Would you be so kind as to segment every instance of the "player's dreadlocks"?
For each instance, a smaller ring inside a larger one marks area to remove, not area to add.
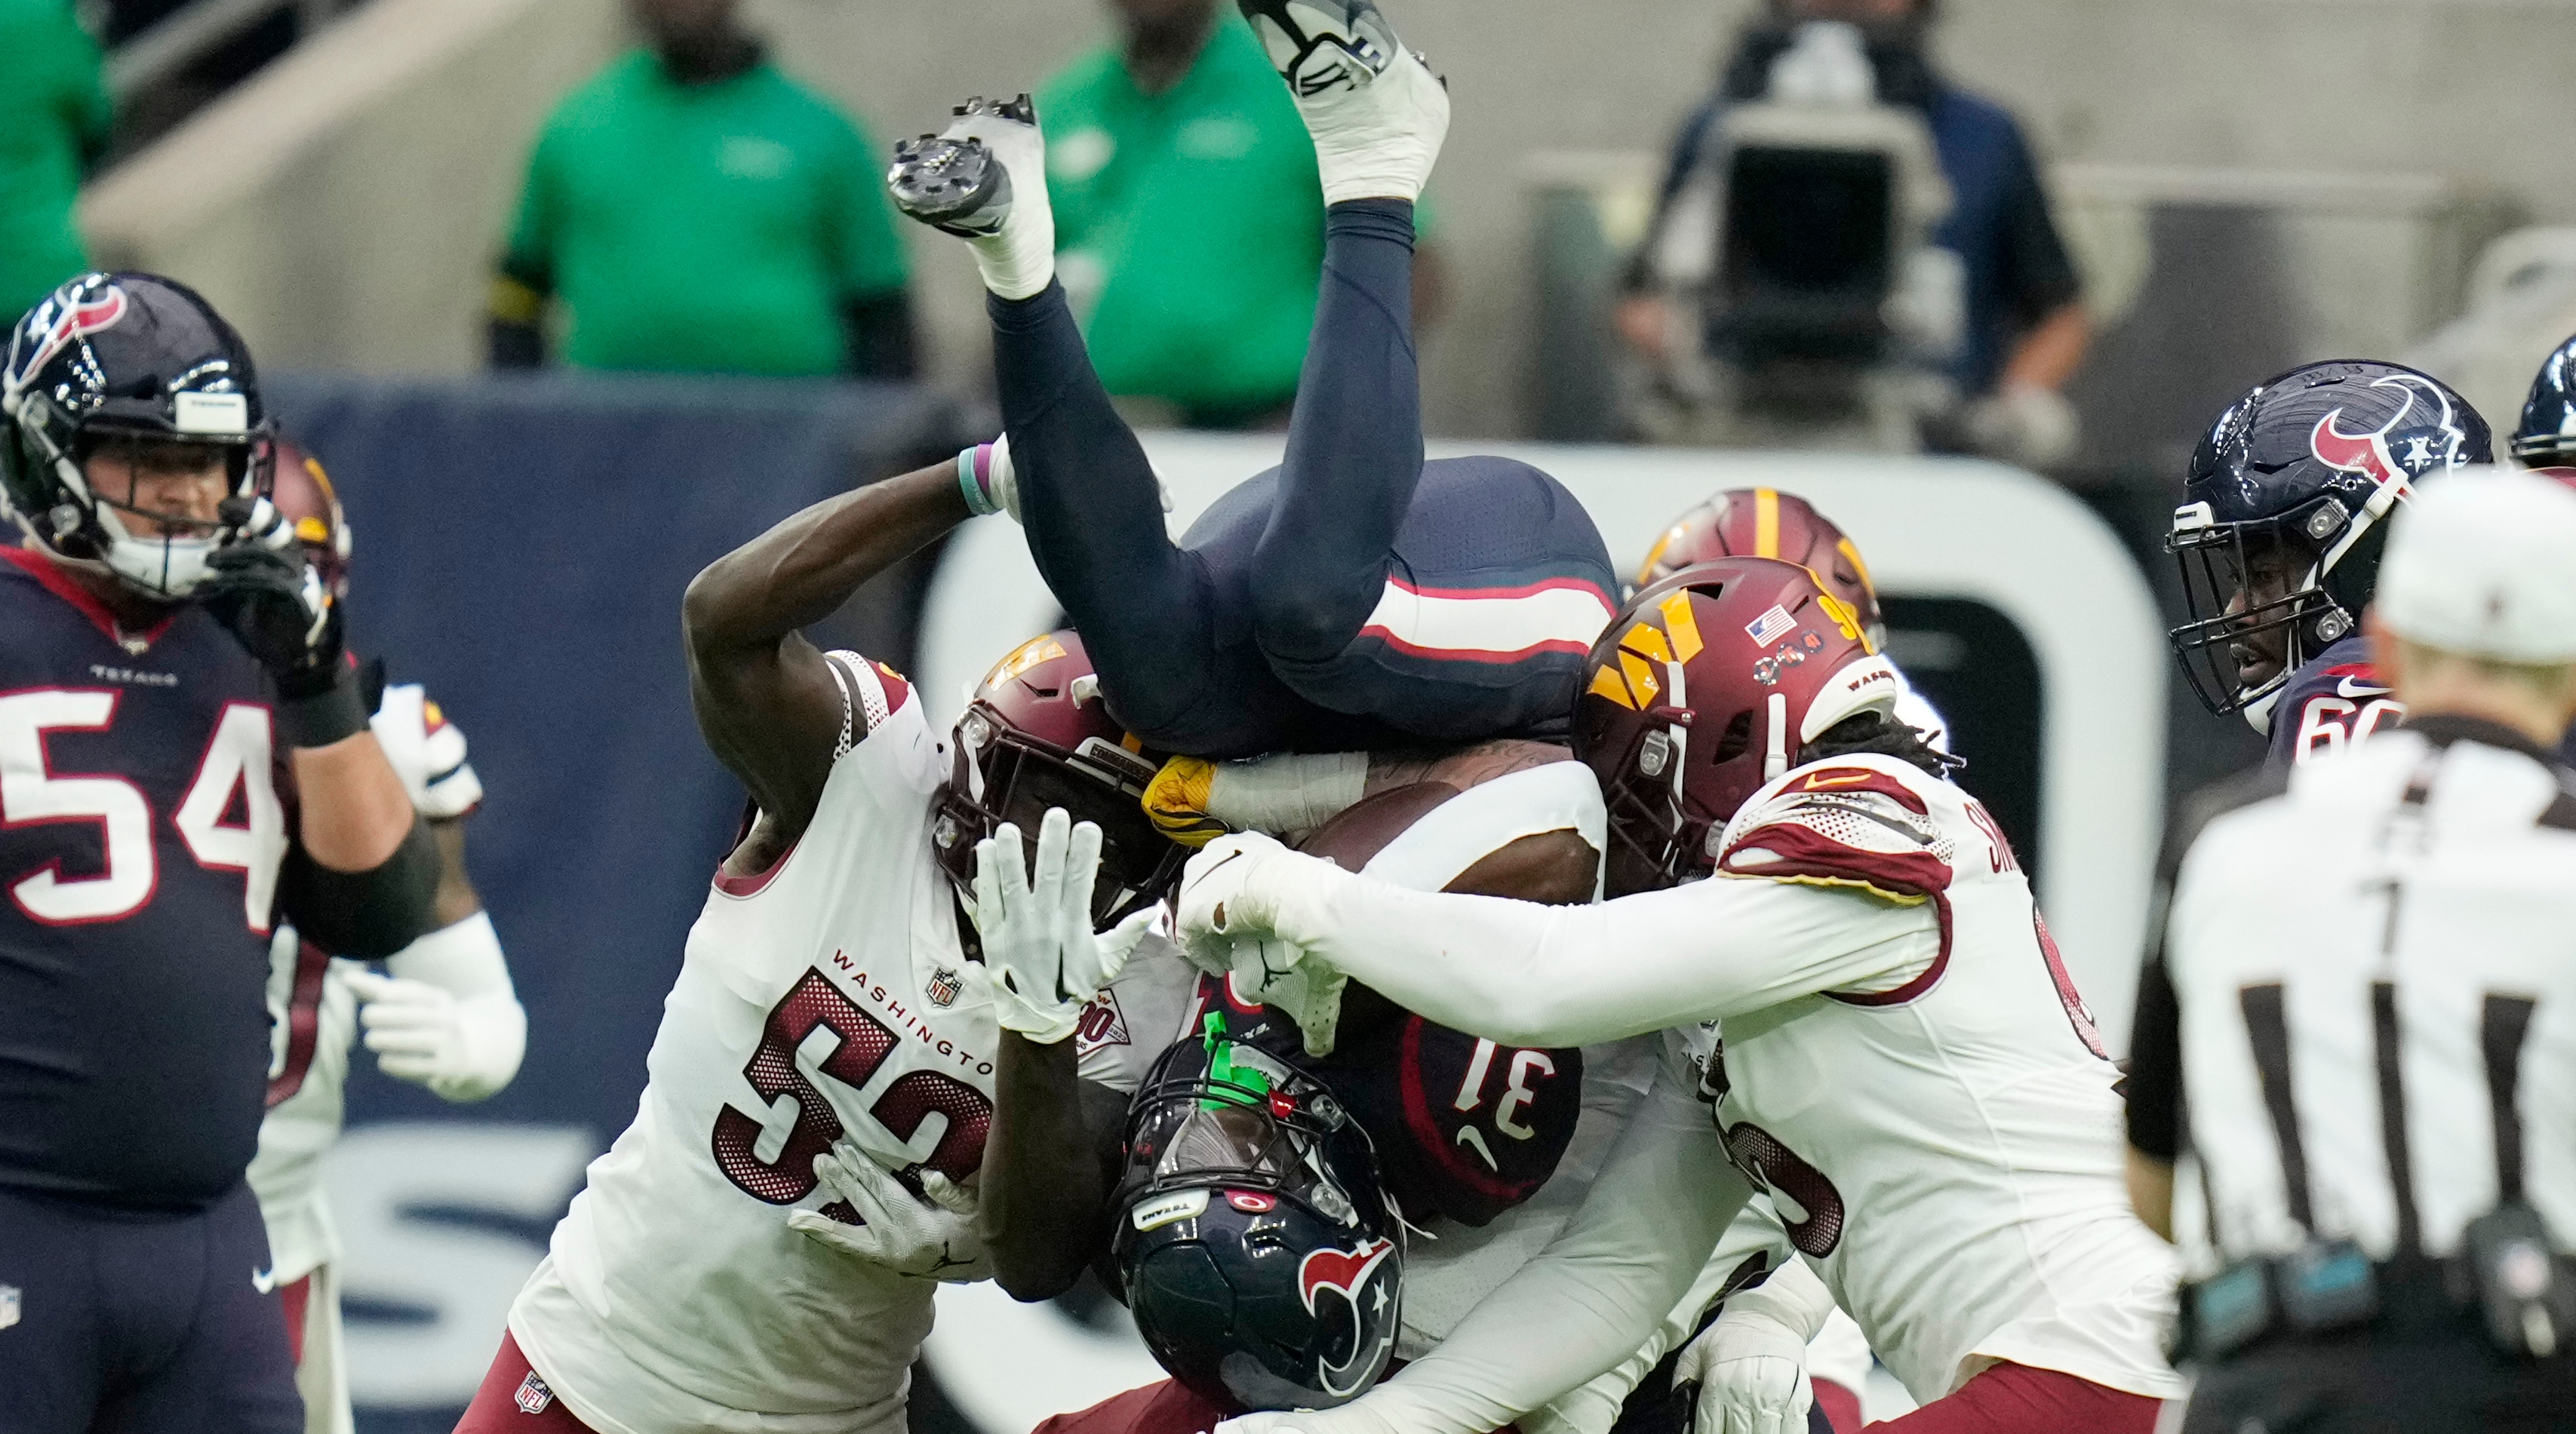
[[[1939,779],[1966,765],[1964,759],[1932,748],[1920,730],[1879,711],[1864,711],[1836,723],[1803,748],[1800,757],[1801,764],[1863,752],[1888,756],[1910,763]]]

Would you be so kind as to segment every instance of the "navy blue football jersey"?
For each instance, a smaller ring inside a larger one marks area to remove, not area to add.
[[[1554,1172],[1569,1144],[1581,1113],[1582,1053],[1576,1048],[1541,1049],[1506,1046],[1427,1021],[1357,984],[1347,987],[1336,1049],[1323,1058],[1304,1055],[1302,1033],[1286,1012],[1241,1000],[1225,978],[1202,974],[1187,1025],[1196,1030],[1207,1013],[1223,1011],[1231,1038],[1298,1062],[1324,1082],[1368,1130],[1387,1187],[1416,1222],[1440,1215],[1477,1227],[1532,1197]]]
[[[2356,634],[2337,641],[2291,676],[2274,708],[2270,728],[2269,765],[2290,767],[2402,723],[2406,711],[2381,681],[2369,659],[2366,640]]]
[[[130,630],[51,561],[20,547],[0,555],[0,846],[0,1184],[104,1203],[199,1207],[239,1182],[255,1147],[271,1051],[264,991],[279,874],[290,844],[291,796],[259,666],[202,607],[179,607],[151,628]]]

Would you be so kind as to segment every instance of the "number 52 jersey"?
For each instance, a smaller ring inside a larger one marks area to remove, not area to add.
[[[958,907],[930,845],[931,799],[945,771],[919,702],[903,679],[850,653],[830,654],[868,730],[834,765],[808,830],[766,873],[715,879],[648,1058],[648,1080],[635,1121],[594,1165],[508,1321],[521,1350],[560,1400],[601,1434],[669,1434],[702,1429],[788,1434],[901,1429],[905,1376],[932,1321],[933,1280],[906,1277],[830,1248],[788,1227],[790,1208],[833,1210],[811,1162],[846,1133],[889,1170],[923,1164],[962,1181],[978,1172],[990,1116],[997,1032],[987,987],[961,951]]]

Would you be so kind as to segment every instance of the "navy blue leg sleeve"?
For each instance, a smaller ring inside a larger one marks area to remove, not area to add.
[[[1462,741],[1507,734],[1552,735],[1564,730],[1588,646],[1615,610],[1616,577],[1589,515],[1556,480],[1527,465],[1492,456],[1424,462],[1416,365],[1410,325],[1413,214],[1405,201],[1371,198],[1330,208],[1323,285],[1273,512],[1252,558],[1249,591],[1258,646],[1284,686],[1320,708],[1383,722],[1415,737]]]
[[[1060,284],[1024,302],[987,296],[994,331],[996,378],[1027,537],[1037,567],[1079,631],[1116,712],[1149,743],[1183,720],[1209,684],[1215,649],[1212,610],[1197,563],[1169,540],[1157,482],[1140,444],[1113,407],[1094,370]]]
[[[1334,658],[1350,645],[1377,602],[1424,463],[1418,379],[1410,316],[1414,233],[1413,204],[1395,198],[1337,203],[1327,211],[1326,249],[1313,336],[1302,370],[1275,508],[1252,559],[1251,590],[1259,647],[1287,669]]]

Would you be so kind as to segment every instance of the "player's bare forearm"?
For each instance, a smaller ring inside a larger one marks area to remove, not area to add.
[[[416,818],[412,804],[372,732],[364,730],[325,747],[292,749],[290,758],[299,798],[299,837],[306,852],[320,866],[343,873],[366,872],[382,865],[408,837]]]
[[[484,908],[478,893],[473,886],[465,863],[464,824],[461,817],[430,822],[430,831],[438,850],[440,869],[434,903],[433,919],[436,926],[443,928],[469,918]]]
[[[2169,1242],[2174,1240],[2172,1214],[2175,1180],[2174,1165],[2131,1146],[2127,1148],[2126,1179],[2132,1205],[2140,1219],[2149,1229]]]
[[[755,799],[789,834],[801,831],[828,775],[844,712],[840,687],[801,629],[832,614],[864,584],[970,516],[951,465],[943,462],[806,508],[712,564],[692,580],[682,606],[693,709],[714,754],[743,780]]]
[[[1425,781],[1439,781],[1463,790],[1526,769],[1572,759],[1570,751],[1561,745],[1524,739],[1502,738],[1454,748],[1431,748],[1371,752],[1363,796]]]
[[[1073,1042],[1038,1044],[1007,1030],[1000,1035],[993,1116],[988,1131],[980,1190],[979,1227],[994,1265],[996,1282],[1018,1301],[1049,1299],[1069,1289],[1106,1244],[1106,1212],[1112,1176],[1103,1142],[1113,1145],[1124,1107],[1111,1092],[1079,1079]]]

